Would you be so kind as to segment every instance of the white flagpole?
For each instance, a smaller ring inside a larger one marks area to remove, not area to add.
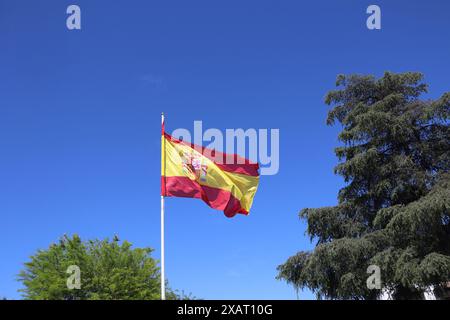
[[[165,294],[165,271],[164,238],[164,197],[165,196],[161,195],[161,300],[165,300],[166,299]],[[164,143],[165,139],[162,139],[162,149],[163,171],[165,168],[165,147]],[[164,115],[163,113],[161,114],[162,134],[164,134]]]

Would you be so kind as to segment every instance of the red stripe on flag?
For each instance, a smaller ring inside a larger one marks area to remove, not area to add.
[[[259,176],[259,167],[258,163],[254,163],[247,159],[240,156],[236,154],[228,154],[224,153],[201,146],[195,145],[195,144],[182,141],[173,137],[169,133],[164,133],[165,137],[174,143],[179,143],[201,152],[203,155],[215,163],[221,170],[233,173],[237,173],[252,176]],[[232,164],[226,164],[228,158],[233,158]],[[221,159],[221,163],[217,163],[215,159]]]
[[[211,207],[215,209],[222,210],[227,217],[232,217],[239,213],[248,215],[247,211],[240,206],[240,201],[233,196],[231,192],[221,189],[198,184],[197,182],[186,177],[161,177],[161,195],[166,196],[193,198],[201,199]]]

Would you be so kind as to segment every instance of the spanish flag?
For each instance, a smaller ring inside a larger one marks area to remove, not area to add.
[[[214,209],[222,210],[227,217],[232,217],[239,213],[248,215],[258,186],[259,178],[259,167],[257,163],[253,163],[246,159],[234,154],[230,155],[182,141],[173,137],[165,132],[163,122],[161,144],[162,148],[161,187],[161,195],[168,197],[181,197],[201,199]]]

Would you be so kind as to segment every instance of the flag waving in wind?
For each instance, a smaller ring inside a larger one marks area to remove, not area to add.
[[[239,213],[248,215],[258,186],[259,178],[259,167],[257,163],[253,163],[246,159],[234,154],[232,155],[223,153],[176,139],[165,132],[163,122],[162,131],[162,155],[161,196],[196,198],[201,199],[214,209],[222,210],[227,217],[232,217]]]

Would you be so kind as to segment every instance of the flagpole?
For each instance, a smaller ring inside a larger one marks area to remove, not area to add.
[[[165,300],[166,299],[165,292],[165,259],[164,236],[164,197],[165,196],[161,195],[161,300]],[[165,142],[164,135],[164,113],[161,114],[161,119],[162,131],[163,139],[161,140],[162,148],[162,153],[163,169],[165,169],[165,149],[164,140]],[[165,175],[165,172],[162,173]]]

